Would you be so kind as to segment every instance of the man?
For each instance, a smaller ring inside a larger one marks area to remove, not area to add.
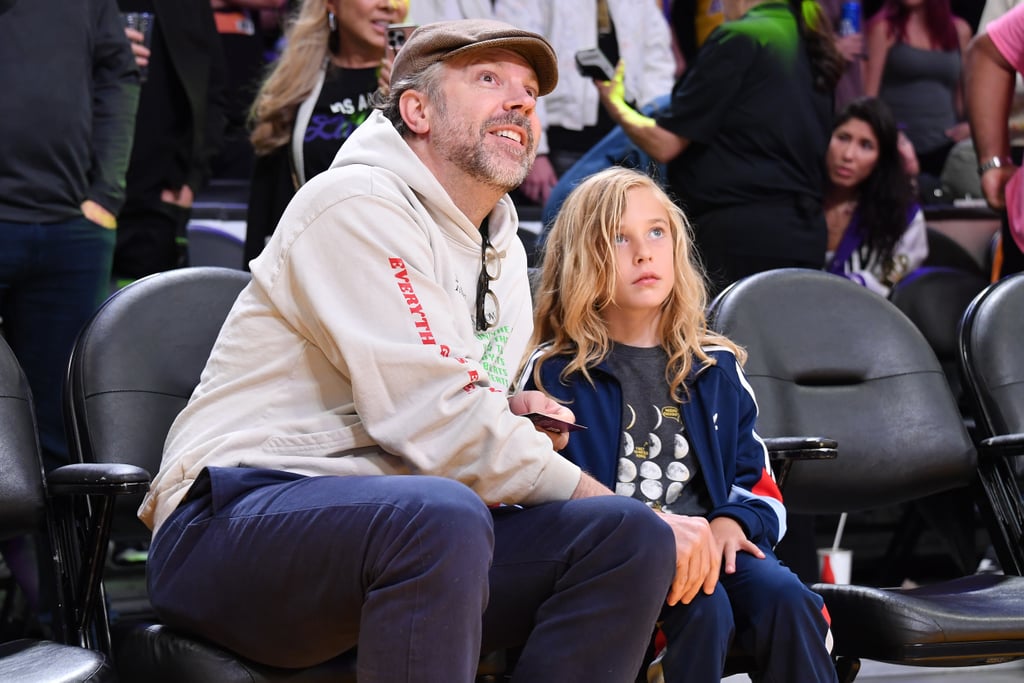
[[[47,470],[69,463],[61,406],[62,383],[70,352],[79,330],[107,294],[115,238],[116,216],[124,199],[126,170],[138,95],[138,75],[114,0],[4,0],[0,5],[0,120],[0,330],[25,372],[34,399],[41,449]],[[27,598],[31,609],[53,610],[52,604],[40,604],[40,586],[46,599],[50,577],[40,577],[30,542],[18,537],[0,544],[4,559]]]
[[[61,406],[61,389],[69,354],[79,330],[108,292],[117,216],[125,198],[125,178],[139,93],[138,74],[114,0],[86,0],[70,3],[59,0],[16,0],[0,16],[0,137],[4,148],[0,158],[0,313],[5,337],[26,373],[36,404],[42,450],[48,469],[68,463]]]
[[[130,163],[127,174],[127,197],[119,222],[113,268],[114,275],[122,284],[149,274],[186,265],[182,246],[196,191],[203,189],[210,175],[211,162],[222,147],[225,122],[224,111],[225,61],[209,0],[118,0],[122,11],[149,11],[155,13],[149,50],[135,44],[135,52],[146,57],[146,78],[141,91]]]
[[[531,303],[523,248],[516,238],[517,218],[506,192],[522,181],[536,154],[536,98],[551,91],[557,80],[555,53],[543,38],[496,21],[468,20],[421,26],[395,59],[388,99],[347,141],[332,166],[299,189],[262,255],[250,263],[254,281],[241,293],[218,338],[200,385],[169,433],[162,467],[139,514],[156,531],[149,558],[150,596],[162,619],[263,663],[295,668],[324,661],[358,644],[360,682],[471,682],[481,650],[522,645],[515,681],[633,681],[662,601],[676,602],[713,589],[719,570],[706,521],[687,518],[670,528],[641,503],[616,497],[554,451],[568,436],[537,431],[521,414],[543,411],[570,420],[572,412],[534,393],[506,394],[531,334]]]
[[[979,165],[978,170],[985,199],[993,209],[1006,212],[1002,225],[1000,250],[993,269],[994,277],[1001,277],[1024,270],[1024,257],[1021,246],[1024,242],[1024,195],[1017,167],[1010,155],[1010,138],[1008,126],[1016,72],[1024,72],[1024,6],[1018,6],[988,24],[986,31],[975,37],[969,45],[966,56],[965,85],[967,112]]]

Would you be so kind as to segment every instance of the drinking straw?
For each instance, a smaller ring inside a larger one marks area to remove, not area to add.
[[[840,516],[837,529],[832,547],[832,551],[837,551],[840,547],[841,538],[843,533],[845,524],[847,519],[847,513],[843,512]]]

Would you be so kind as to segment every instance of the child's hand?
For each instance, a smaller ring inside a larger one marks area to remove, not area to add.
[[[714,519],[710,522],[711,532],[715,539],[722,562],[723,569],[726,574],[733,574],[736,570],[736,554],[740,551],[745,551],[760,559],[764,559],[765,555],[759,547],[747,538],[740,524],[734,519],[723,516]]]

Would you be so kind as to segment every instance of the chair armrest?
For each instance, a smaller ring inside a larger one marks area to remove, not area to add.
[[[823,437],[773,437],[763,439],[771,460],[778,460],[836,459],[838,445],[836,440]]]
[[[1024,433],[1016,433],[990,437],[982,440],[978,447],[978,452],[981,457],[991,457],[1006,458],[1024,456]]]
[[[59,613],[54,622],[61,641],[107,652],[110,648],[109,629],[103,605],[102,578],[116,496],[145,492],[149,488],[150,476],[145,469],[132,465],[117,463],[76,463],[55,468],[46,475],[46,486],[50,502],[49,525],[58,580]]]
[[[823,437],[773,437],[763,439],[770,458],[777,485],[781,491],[793,462],[800,460],[814,460],[833,459],[837,457],[838,444],[836,440]]]
[[[143,493],[148,490],[150,479],[149,473],[141,467],[116,463],[76,463],[59,467],[49,472],[46,478],[48,490],[51,495],[104,495],[108,496]]]

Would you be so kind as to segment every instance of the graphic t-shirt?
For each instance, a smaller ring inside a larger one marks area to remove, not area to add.
[[[371,99],[378,86],[376,67],[349,69],[330,66],[328,70],[319,96],[305,131],[303,157],[306,181],[329,167],[342,144],[369,115],[373,110]]]
[[[665,375],[668,357],[663,348],[640,348],[615,344],[606,361],[619,381],[623,392],[622,448],[619,459],[615,493],[639,499],[654,509],[678,514],[704,516],[711,510],[710,501],[696,455],[691,450],[679,403],[672,398]]]

